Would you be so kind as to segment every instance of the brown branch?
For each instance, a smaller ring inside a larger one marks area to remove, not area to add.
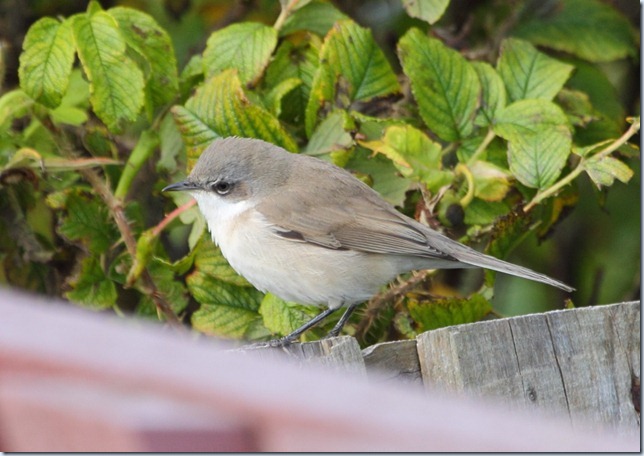
[[[355,336],[356,338],[363,339],[379,313],[386,305],[404,295],[408,292],[412,290],[427,278],[431,271],[425,270],[416,273],[410,278],[373,297],[367,304],[364,317],[360,321],[357,326]]]

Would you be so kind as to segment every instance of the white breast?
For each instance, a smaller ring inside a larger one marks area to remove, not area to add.
[[[214,241],[218,244],[224,256],[233,268],[259,290],[272,293],[285,300],[314,305],[327,305],[334,307],[367,300],[396,275],[410,269],[402,257],[398,262],[395,257],[347,250],[335,250],[284,238],[276,234],[274,229],[248,201],[232,202],[218,196],[195,192],[194,196],[206,220]]]

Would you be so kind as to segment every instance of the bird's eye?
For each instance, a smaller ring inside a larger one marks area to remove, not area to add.
[[[230,182],[224,181],[218,181],[211,184],[210,189],[221,195],[224,195],[228,193],[232,190],[233,186],[234,185]]]

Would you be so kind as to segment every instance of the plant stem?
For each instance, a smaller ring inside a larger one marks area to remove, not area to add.
[[[466,164],[467,166],[471,166],[475,161],[479,159],[482,154],[487,148],[492,141],[496,136],[492,128],[489,128],[487,133],[482,142],[473,154],[468,160]]]
[[[292,9],[299,3],[299,0],[292,0],[284,7],[283,7],[273,27],[275,30],[279,31],[290,14]]]
[[[132,151],[126,163],[114,194],[115,198],[124,201],[131,187],[133,181],[143,165],[149,158],[159,144],[159,140],[157,134],[151,130],[146,130],[141,133],[138,143]]]
[[[584,165],[586,160],[582,158],[574,169],[570,173],[548,188],[537,193],[533,199],[524,207],[524,212],[528,212],[535,206],[545,199],[555,194],[571,182],[585,170]],[[599,152],[592,156],[592,158],[601,159],[609,155],[616,150],[640,130],[640,120],[638,117],[631,125],[627,131],[620,137]]]

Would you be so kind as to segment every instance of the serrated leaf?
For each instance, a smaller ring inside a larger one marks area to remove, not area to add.
[[[187,276],[186,283],[191,294],[201,305],[200,309],[193,314],[192,323],[194,328],[204,333],[230,337],[242,337],[253,321],[259,318],[257,313],[263,294],[251,286],[231,268],[214,244],[207,240],[203,239],[196,248],[193,272]]]
[[[60,104],[68,86],[75,54],[72,31],[70,21],[60,22],[52,18],[42,18],[33,24],[28,31],[23,44],[23,52],[20,56],[19,78],[21,88],[36,101],[50,108],[55,108]]]
[[[423,20],[431,24],[433,24],[441,18],[450,2],[449,0],[403,0],[403,6],[410,16]]]
[[[186,103],[185,108],[177,106],[173,107],[172,111],[187,147],[188,167],[191,168],[199,157],[201,151],[215,138],[233,136],[248,137],[262,139],[285,148],[291,151],[297,150],[296,143],[272,114],[260,107],[250,103],[243,91],[235,70],[227,70],[207,80]]]
[[[508,141],[508,160],[510,171],[520,182],[529,187],[543,189],[554,183],[561,172],[571,151],[572,140],[567,118],[561,109],[551,101],[536,99],[517,101],[497,113],[494,132]]]
[[[474,294],[469,299],[451,298],[444,298],[421,302],[414,300],[410,300],[407,305],[411,317],[417,324],[419,333],[444,327],[475,322],[480,320],[492,311],[492,306],[481,294]]]
[[[390,203],[397,206],[403,206],[406,194],[413,181],[407,178],[401,177],[397,169],[390,160],[381,155],[371,156],[369,152],[365,149],[357,148],[351,156],[345,168],[370,176],[373,182],[372,188],[378,192],[382,197]]]
[[[595,62],[606,62],[637,55],[636,33],[627,18],[607,4],[597,0],[566,0],[559,3],[560,7],[550,17],[536,18],[520,26],[515,30],[515,34],[536,44],[573,54],[583,59]]]
[[[307,311],[311,307],[306,307],[300,304],[285,301],[269,293],[270,294],[266,294],[260,305],[259,312],[262,318],[264,326],[272,333],[282,336],[288,335],[293,331],[306,323],[314,317],[315,313]]]
[[[248,331],[252,329],[256,322],[261,320],[257,313],[243,308],[226,306],[219,304],[202,304],[200,308],[194,312],[191,318],[192,328],[205,334],[223,337],[238,339],[243,338]]]
[[[536,225],[532,224],[530,215],[520,212],[511,212],[506,215],[496,220],[491,235],[490,241],[486,249],[486,253],[496,258],[503,259],[507,257],[513,249],[534,231]],[[485,269],[485,283],[489,286],[493,285],[496,271]]]
[[[240,79],[243,84],[253,83],[260,77],[268,63],[277,43],[277,33],[275,29],[260,23],[245,22],[231,25],[216,31],[209,37],[203,56],[204,73],[208,78],[228,69],[237,69]]]
[[[282,81],[272,88],[265,96],[265,103],[271,113],[276,117],[280,117],[282,110],[282,101],[286,95],[302,84],[302,81],[296,78],[287,78]]]
[[[107,207],[93,199],[89,199],[81,195],[73,193],[67,196],[66,207],[67,214],[64,218],[58,229],[59,233],[69,239],[81,242],[87,246],[89,251],[95,254],[99,254],[105,252],[118,238],[118,232],[113,224],[109,219]]]
[[[318,121],[318,117],[323,109],[331,112],[333,106],[348,108],[354,101],[365,101],[399,92],[400,88],[396,76],[383,53],[374,40],[370,30],[359,26],[350,20],[344,20],[336,23],[326,36],[321,50],[320,59],[321,64],[318,68],[312,85],[311,94],[306,111],[306,133],[310,136]]]
[[[519,39],[507,38],[501,45],[501,52],[497,66],[498,72],[505,84],[510,101],[535,98],[548,100],[552,100],[568,79],[574,67],[552,58],[540,52],[530,43]]]
[[[282,117],[297,124],[301,124],[309,98],[314,77],[319,64],[319,55],[321,44],[321,40],[314,35],[303,41],[285,39],[280,45],[266,71],[265,82],[268,87],[275,87],[286,79],[294,78],[301,81],[300,85],[295,88],[284,97],[281,111]]]
[[[124,7],[114,7],[107,12],[115,18],[128,45],[144,57],[149,67],[146,73],[146,81],[145,88],[147,104],[151,109],[152,113],[157,109],[166,105],[176,97],[178,92],[178,79],[177,64],[172,42],[168,34],[151,16],[135,9]]]
[[[520,139],[523,135],[535,134],[545,130],[562,127],[569,131],[568,122],[567,117],[559,107],[550,101],[535,99],[529,100],[521,100],[513,103],[497,113],[494,129],[495,133],[507,140]]]
[[[475,189],[474,196],[481,199],[489,202],[502,200],[506,195],[510,188],[510,180],[511,176],[508,171],[485,161],[478,160],[469,166],[471,172],[473,176]]]
[[[90,101],[97,116],[114,132],[119,132],[123,123],[134,121],[142,108],[144,99],[144,80],[142,72],[126,54],[127,46],[115,19],[107,13],[100,11],[90,15],[80,14],[73,17],[72,26],[78,54],[82,65],[90,83]]]
[[[4,129],[8,128],[8,125],[11,120],[26,115],[28,111],[34,104],[34,100],[30,97],[22,90],[16,89],[3,94],[0,98],[0,128]]]
[[[598,120],[600,116],[595,110],[590,101],[589,96],[585,93],[580,91],[563,88],[557,95],[556,100],[557,104],[562,107],[572,125],[579,126],[585,126],[594,120]]]
[[[158,290],[169,304],[174,313],[178,314],[184,310],[188,304],[187,290],[183,283],[175,278],[173,268],[169,267],[166,263],[157,258],[153,258],[147,265],[147,269]],[[157,315],[157,310],[155,302],[150,296],[144,295],[137,309],[137,313],[141,315]]]
[[[83,304],[87,307],[92,309],[99,310],[110,308],[115,304],[118,296],[115,284],[107,278],[103,270],[97,257],[93,256],[88,256],[82,260],[80,270],[77,275],[68,281],[70,286],[74,289],[65,293],[65,297],[72,301]]]
[[[350,148],[354,143],[353,138],[349,131],[355,127],[353,120],[345,111],[337,110],[331,114],[321,122],[313,133],[304,151],[308,155],[318,156],[340,150],[344,150]]]
[[[506,106],[506,90],[503,81],[497,72],[492,66],[485,62],[472,62],[472,65],[478,76],[482,88],[481,113],[486,121],[478,123],[484,126],[493,124],[494,119],[497,111]]]
[[[454,176],[451,172],[442,170],[442,149],[440,144],[432,141],[421,131],[409,125],[404,126],[391,126],[386,129],[382,140],[366,142],[360,142],[361,145],[384,155],[391,160],[404,177],[416,180],[425,184],[430,191],[436,192],[443,186],[449,184]]]
[[[331,28],[337,21],[347,19],[347,16],[341,12],[330,3],[325,1],[313,1],[289,15],[279,32],[280,36],[285,36],[301,30],[310,31],[320,36],[326,35]]]
[[[516,138],[508,142],[508,159],[510,170],[519,181],[528,187],[542,189],[549,187],[557,180],[571,152],[572,143],[570,133],[564,126],[550,129]]]
[[[475,225],[486,226],[492,224],[497,218],[506,214],[512,209],[506,201],[497,201],[493,202],[485,201],[475,198],[464,208],[465,214],[464,223],[469,226]]]
[[[398,52],[405,74],[409,77],[413,94],[418,104],[421,116],[426,125],[438,136],[445,141],[457,141],[470,135],[473,128],[473,116],[478,105],[481,86],[475,70],[458,52],[448,48],[439,40],[426,36],[417,29],[410,29],[398,43]]]
[[[609,156],[604,157],[592,157],[584,162],[584,168],[592,180],[599,189],[603,186],[607,187],[613,185],[615,178],[626,184],[632,178],[633,172],[626,164],[619,160]]]

